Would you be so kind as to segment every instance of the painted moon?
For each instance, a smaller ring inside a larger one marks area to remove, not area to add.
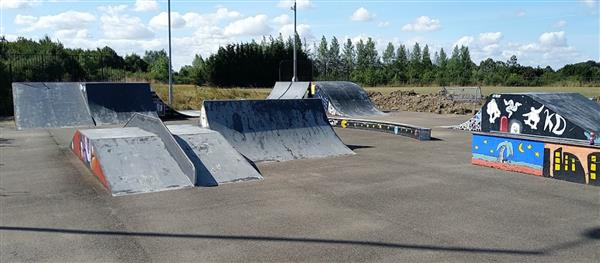
[[[523,150],[523,145],[521,142],[518,146],[518,150],[522,153],[526,152]]]

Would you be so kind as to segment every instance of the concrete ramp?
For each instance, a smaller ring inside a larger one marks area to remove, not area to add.
[[[310,82],[276,82],[274,87],[267,99],[301,99],[306,97],[308,93]]]
[[[94,126],[94,124],[84,96],[78,83],[40,83],[13,83],[12,86],[13,91],[14,111],[16,125],[18,130],[34,128],[60,128],[73,127]]]
[[[320,81],[314,83],[316,92],[315,96],[323,100],[323,105],[329,114],[339,116],[354,117],[384,115],[370,100],[366,91],[356,84],[351,82],[343,81]]]
[[[196,173],[194,165],[190,159],[167,128],[159,118],[136,113],[132,117],[125,125],[124,127],[136,127],[156,135],[161,139],[172,158],[174,158],[181,169],[192,182],[196,182]]]
[[[210,128],[221,133],[233,147],[245,156],[253,161],[282,161],[298,159],[316,158],[354,154],[349,148],[345,146],[333,130],[328,121],[320,100],[316,99],[305,99],[301,100],[251,100],[229,101],[204,101],[202,120],[206,121]]]
[[[161,191],[189,187],[194,185],[169,152],[166,145],[159,136],[136,127],[128,128],[90,129],[76,131],[71,146],[74,153],[91,169],[93,173],[114,196]]]
[[[151,116],[158,117],[156,111],[156,107],[153,102],[151,90],[148,83],[85,83],[84,85],[90,112],[97,126],[116,124],[125,124],[135,113],[139,113]]]
[[[505,93],[503,94],[494,94],[488,98],[481,111],[481,131],[486,132],[496,132],[540,136],[589,141],[591,133],[600,134],[600,104],[596,103],[577,93]],[[600,143],[600,137],[596,137],[596,143]]]
[[[262,179],[262,177],[255,167],[244,157],[235,150],[220,133],[207,129],[192,125],[171,125],[167,126],[179,144],[193,163],[196,170],[196,180],[195,184],[201,186],[214,186],[225,183],[250,180]]]
[[[481,110],[479,110],[474,116],[462,123],[457,125],[447,126],[441,126],[444,128],[448,128],[467,131],[481,131]]]

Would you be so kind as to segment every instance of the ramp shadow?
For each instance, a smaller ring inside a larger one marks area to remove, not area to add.
[[[364,149],[375,148],[374,146],[366,145],[345,145],[349,148],[354,151],[354,150],[359,149]]]

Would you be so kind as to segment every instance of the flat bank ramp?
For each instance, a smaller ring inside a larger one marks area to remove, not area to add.
[[[345,146],[333,130],[328,121],[320,100],[316,99],[303,99],[301,100],[252,100],[230,101],[205,101],[203,116],[210,128],[221,133],[233,147],[246,157],[255,162],[266,161],[282,161],[298,159],[316,158],[354,154],[349,148]]]
[[[332,115],[351,117],[385,115],[385,113],[381,112],[371,101],[366,91],[356,84],[351,82],[343,81],[320,81],[314,83],[316,91],[316,97],[321,98],[323,102],[323,106],[327,109],[328,113]]]
[[[196,185],[203,186],[214,186],[225,183],[240,181],[263,179],[255,167],[244,157],[234,149],[220,133],[207,129],[192,125],[170,125],[167,126],[181,147],[186,153],[196,168]]]
[[[156,110],[156,106],[153,101],[152,94],[148,83],[85,83],[85,90],[90,112],[97,126],[116,124],[125,124],[135,113],[139,113],[155,117],[158,117]]]
[[[309,85],[310,87],[310,82],[276,82],[275,86],[267,98],[268,99],[300,99],[305,98],[308,93]]]
[[[16,125],[18,130],[34,128],[57,128],[95,126],[79,83],[31,83],[12,83],[14,107],[14,113]]]
[[[73,137],[72,150],[92,171],[95,176],[109,189],[113,196],[152,192],[192,187],[192,183],[169,152],[159,136],[136,127],[124,128],[94,129],[78,130]]]

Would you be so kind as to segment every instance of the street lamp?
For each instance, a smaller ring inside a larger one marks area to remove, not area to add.
[[[172,77],[172,57],[171,36],[171,15],[170,0],[168,0],[168,53],[168,102],[169,106],[173,107],[173,96]]]
[[[294,5],[290,9],[294,11],[294,26],[293,45],[293,75],[292,82],[293,82],[297,81],[297,62],[296,43],[296,38],[297,34],[296,27],[297,9],[297,5],[296,1],[294,1]]]

